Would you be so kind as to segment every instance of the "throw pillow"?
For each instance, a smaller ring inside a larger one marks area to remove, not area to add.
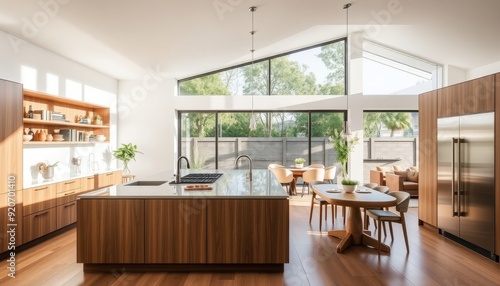
[[[385,173],[387,172],[391,172],[391,170],[392,172],[391,167],[376,166],[377,171],[381,171],[385,177]]]
[[[416,166],[411,166],[410,165],[409,170],[413,170],[418,172],[418,167]]]
[[[406,171],[394,171],[395,174],[400,176],[403,177],[404,182],[405,181],[407,180],[408,172]]]
[[[394,171],[404,171],[407,169],[402,165],[394,165],[392,166]]]
[[[418,183],[418,171],[413,170],[409,170],[411,171],[408,171],[407,176],[408,180],[414,182]]]

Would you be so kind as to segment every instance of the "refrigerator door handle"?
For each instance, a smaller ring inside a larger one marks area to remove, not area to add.
[[[451,191],[452,217],[454,217],[458,215],[458,211],[456,210],[455,195],[456,176],[455,172],[456,168],[455,155],[456,154],[455,149],[455,144],[459,142],[457,138],[453,137],[452,140],[452,157],[451,155],[452,161],[452,174]]]

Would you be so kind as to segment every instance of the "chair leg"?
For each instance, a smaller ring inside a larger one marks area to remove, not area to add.
[[[320,203],[319,212],[320,210],[319,225],[319,230],[321,233],[322,225],[322,206]]]
[[[381,220],[378,220],[378,241],[377,246],[378,250],[378,254],[380,257],[381,247]]]
[[[384,237],[387,237],[386,225],[384,221],[382,224],[382,226],[384,233]]]
[[[389,222],[389,227],[391,235],[391,240],[395,240],[394,239],[393,233],[392,222]]]
[[[337,213],[333,213],[336,211],[336,205],[332,204],[331,203],[332,215],[332,226],[334,226],[335,220],[335,214]]]
[[[345,226],[346,220],[346,207],[344,206],[342,206],[342,210],[343,222]]]
[[[311,201],[310,213],[309,224],[311,224],[313,212],[314,206],[314,201],[315,197],[313,194]]]
[[[409,244],[408,239],[406,225],[404,215],[405,214],[401,213],[401,222],[403,230],[404,238],[405,238],[405,242],[408,254],[410,252],[409,248]]]
[[[306,184],[308,183],[304,182],[303,183],[302,188],[302,192],[301,197],[303,197],[304,193],[304,189]]]

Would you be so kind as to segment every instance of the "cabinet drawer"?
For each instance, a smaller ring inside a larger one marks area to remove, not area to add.
[[[81,178],[81,187],[80,192],[85,192],[90,191],[95,189],[95,176],[88,176],[90,177]]]
[[[72,202],[67,204],[61,205],[57,207],[57,229],[58,229],[76,222],[77,210],[76,200]]]
[[[23,205],[24,215],[27,215],[54,207],[56,206],[56,184],[49,184],[51,185],[42,186],[34,188],[27,189],[23,191]]]
[[[47,234],[56,230],[56,208],[52,208],[26,216],[23,219],[23,242],[25,243]]]
[[[121,184],[121,171],[114,171],[116,172],[111,172],[100,174],[97,177],[97,188],[103,188],[108,186]]]
[[[71,180],[63,182],[57,183],[57,191],[58,193],[65,192],[72,190],[77,190],[78,192],[81,187],[81,180],[79,179],[74,179],[76,180]]]
[[[67,191],[63,193],[57,193],[57,206],[58,206],[69,203],[74,202],[78,193],[79,189],[77,190],[73,190]]]

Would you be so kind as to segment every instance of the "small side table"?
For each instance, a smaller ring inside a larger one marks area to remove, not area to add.
[[[132,181],[136,180],[135,179],[135,175],[128,174],[130,175],[122,175],[122,183],[126,183]]]

